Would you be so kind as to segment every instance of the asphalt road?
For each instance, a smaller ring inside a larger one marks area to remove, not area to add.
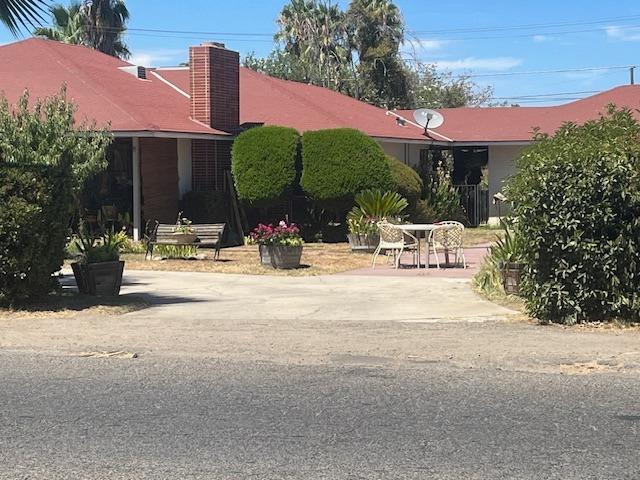
[[[243,362],[146,354],[136,359],[98,359],[4,351],[0,355],[0,479],[277,479],[632,479],[640,477],[640,401],[640,379],[637,375],[610,373],[576,376],[459,367],[445,363],[413,363],[386,365],[346,357],[325,365],[294,365],[254,361]]]

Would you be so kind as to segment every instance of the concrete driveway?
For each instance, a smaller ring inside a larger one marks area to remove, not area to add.
[[[170,272],[127,272],[122,294],[140,296],[153,305],[152,308],[130,315],[170,319],[178,317],[213,320],[231,318],[265,320],[275,319],[284,320],[298,319],[330,321],[474,321],[502,320],[514,312],[481,299],[472,291],[469,280],[417,277],[412,278],[355,276],[288,277],[252,276],[221,274]]]

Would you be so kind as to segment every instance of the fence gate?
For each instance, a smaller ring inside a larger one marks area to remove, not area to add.
[[[461,205],[464,209],[468,218],[470,226],[476,227],[483,223],[487,223],[489,216],[489,193],[487,189],[479,185],[454,185],[460,196]]]

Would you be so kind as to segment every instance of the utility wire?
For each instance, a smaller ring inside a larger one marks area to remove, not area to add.
[[[452,28],[437,30],[414,31],[413,33],[426,34],[451,33],[468,33],[488,31],[500,31],[523,30],[538,28],[549,28],[571,26],[576,26],[593,25],[605,23],[630,21],[640,19],[640,15],[630,15],[632,16],[613,17],[611,18],[589,21],[554,23],[548,23],[526,24],[506,26],[480,27],[456,28]]]

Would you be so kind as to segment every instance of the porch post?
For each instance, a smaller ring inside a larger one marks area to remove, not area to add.
[[[141,202],[141,188],[140,165],[140,158],[139,137],[133,137],[132,142],[133,179],[133,235],[134,241],[139,241],[142,237],[143,231],[142,233]]]

